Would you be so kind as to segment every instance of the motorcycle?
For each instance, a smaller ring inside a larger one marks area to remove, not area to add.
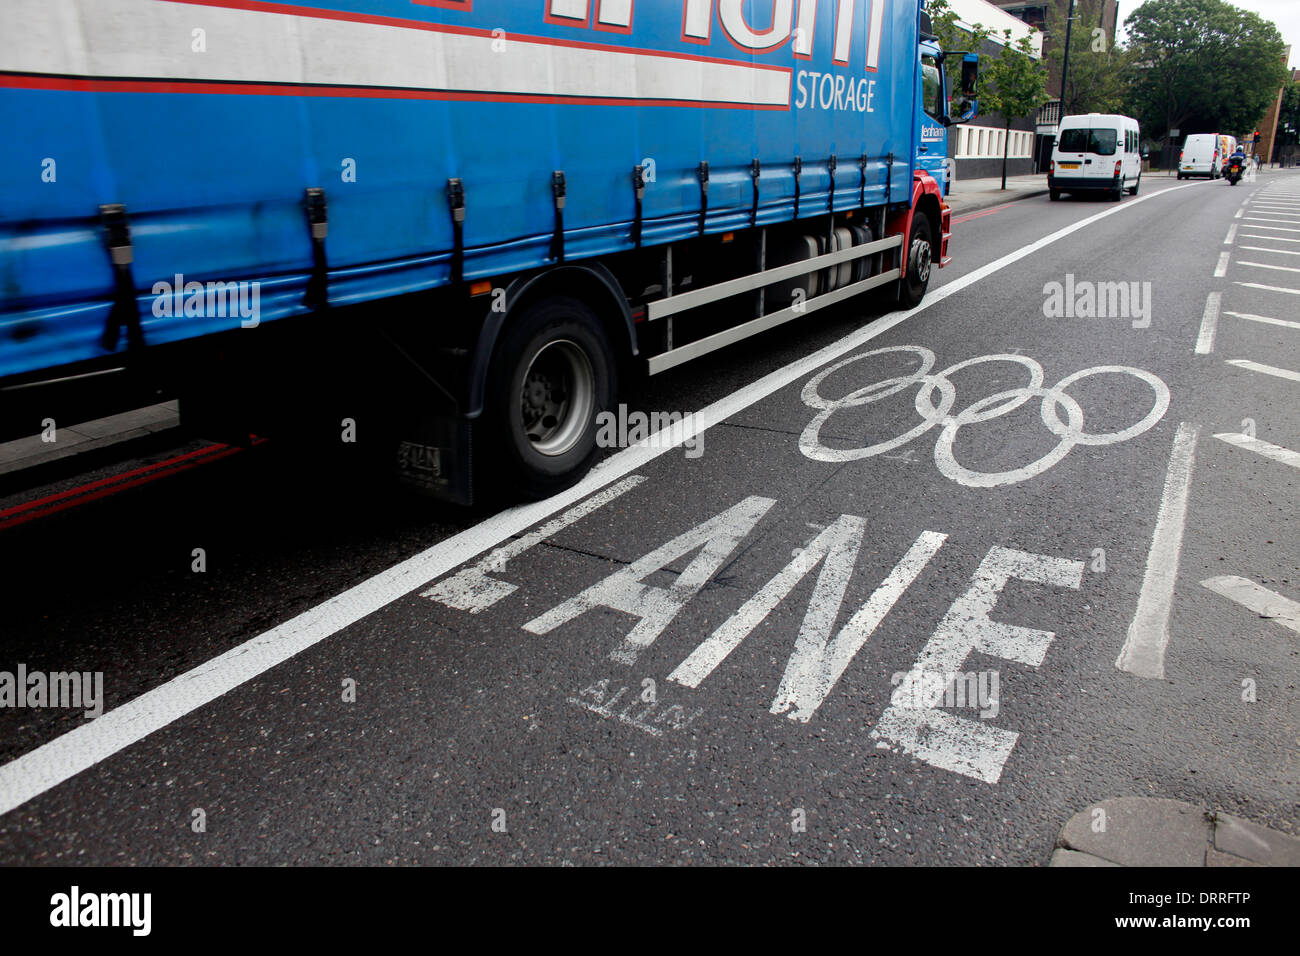
[[[1231,185],[1234,186],[1242,179],[1245,171],[1244,161],[1237,159],[1231,159],[1224,171],[1224,177],[1228,179]]]

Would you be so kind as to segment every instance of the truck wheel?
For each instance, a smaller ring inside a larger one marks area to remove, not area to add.
[[[1125,190],[1126,190],[1125,182],[1122,178],[1111,195],[1112,200],[1117,202],[1122,201]]]
[[[924,213],[919,211],[914,214],[908,242],[908,261],[906,274],[899,282],[898,302],[903,308],[910,309],[920,304],[927,290],[934,261],[933,239],[928,218]]]
[[[1050,189],[1049,194],[1050,200],[1054,202],[1059,201],[1061,197],[1061,190],[1057,189]]]
[[[508,329],[499,345],[488,381],[493,470],[504,488],[532,499],[541,499],[572,485],[588,471],[596,452],[596,417],[611,407],[617,391],[617,371],[612,349],[599,320],[585,304],[569,297],[552,297],[531,306]]]
[[[1138,178],[1136,182],[1129,190],[1130,196],[1137,196],[1140,186],[1141,175],[1139,174]]]

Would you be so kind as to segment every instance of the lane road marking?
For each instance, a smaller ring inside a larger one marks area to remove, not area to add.
[[[575,486],[551,498],[508,509],[454,535],[306,611],[74,729],[0,766],[0,816],[36,797],[463,564],[624,477],[707,430],[954,295],[1089,226],[1147,202],[1200,184],[1187,184],[1147,193],[1078,221],[977,268],[930,292],[916,308],[881,318],[734,391],[669,429],[668,438],[658,434],[612,455]]]

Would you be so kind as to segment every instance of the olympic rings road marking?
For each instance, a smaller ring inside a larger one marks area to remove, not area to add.
[[[1044,387],[1043,367],[1032,358],[1014,354],[991,354],[959,362],[933,374],[935,353],[919,346],[891,346],[854,355],[824,369],[806,382],[801,394],[803,403],[818,411],[800,435],[799,448],[810,459],[827,462],[857,461],[890,452],[920,437],[937,425],[942,427],[933,454],[942,475],[964,486],[985,488],[1015,484],[1034,477],[1062,460],[1077,445],[1103,446],[1122,442],[1146,432],[1164,416],[1171,401],[1168,386],[1157,375],[1141,369],[1115,365],[1096,366],[1070,374],[1051,387]],[[965,468],[955,458],[953,447],[960,428],[987,422],[1018,409],[1032,399],[1040,399],[1042,423],[1059,439],[1057,446],[1034,462],[1008,471],[985,473]],[[913,404],[922,422],[894,438],[861,448],[831,449],[822,444],[820,430],[837,411],[871,404],[915,386],[920,386]],[[1156,398],[1148,414],[1135,424],[1115,432],[1091,433],[1084,431],[1084,414],[1078,402],[1065,391],[1084,378],[1104,374],[1130,375],[1149,385]],[[911,374],[874,382],[833,400],[821,396],[820,388],[825,379],[844,367],[867,358],[895,353],[916,355],[921,366]],[[997,362],[1019,364],[1027,370],[1028,384],[984,397],[953,415],[957,392],[949,376],[972,366]]]

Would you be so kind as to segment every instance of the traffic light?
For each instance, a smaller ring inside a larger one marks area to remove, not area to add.
[[[1261,134],[1259,130],[1255,130],[1253,134],[1253,143],[1259,143],[1261,138]]]

